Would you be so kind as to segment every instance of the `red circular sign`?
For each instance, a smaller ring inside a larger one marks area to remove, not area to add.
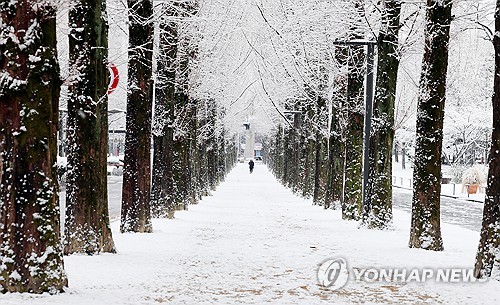
[[[108,91],[107,93],[108,95],[112,93],[117,88],[119,81],[119,73],[117,67],[112,63],[109,64],[110,76],[110,82],[108,87]]]

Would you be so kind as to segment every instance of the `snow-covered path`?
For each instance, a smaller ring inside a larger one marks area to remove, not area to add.
[[[11,294],[0,296],[0,304],[22,305],[27,304],[76,305],[105,304],[246,304],[349,304],[357,303],[432,304],[496,304],[500,303],[500,283],[492,281],[487,283],[374,283],[350,281],[343,289],[336,291],[327,290],[317,285],[316,272],[319,264],[327,258],[344,257],[351,268],[387,267],[456,267],[471,268],[478,240],[478,233],[450,225],[442,225],[446,251],[439,253],[407,248],[409,225],[409,214],[395,210],[395,229],[391,231],[373,231],[357,228],[357,223],[341,221],[340,211],[325,210],[297,197],[279,184],[263,165],[258,165],[251,176],[245,164],[239,164],[212,196],[206,198],[198,205],[190,207],[190,211],[177,213],[175,220],[155,220],[153,234],[118,234],[118,222],[112,223],[118,255],[72,256],[65,259],[70,287],[66,293],[55,296],[38,296]]]

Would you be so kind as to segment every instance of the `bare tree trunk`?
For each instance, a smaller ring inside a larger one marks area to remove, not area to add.
[[[223,182],[225,180],[226,174],[226,142],[225,138],[226,134],[226,130],[222,124],[221,133],[219,134],[218,141],[218,180],[219,184]]]
[[[190,142],[189,151],[191,156],[190,169],[191,173],[190,178],[190,182],[191,186],[190,191],[190,204],[197,204],[201,197],[201,191],[199,181],[200,171],[201,173],[200,151],[198,148],[200,144],[198,136],[199,135],[198,114],[198,100],[193,100],[191,106],[190,135],[189,133]]]
[[[392,222],[392,157],[394,133],[394,112],[398,69],[399,65],[398,44],[398,34],[400,26],[400,18],[401,4],[400,0],[385,0],[385,10],[382,17],[383,25],[378,38],[378,49],[377,82],[374,105],[374,120],[373,125],[374,133],[371,137],[370,154],[370,186],[368,194],[369,204],[363,205],[363,212],[362,223],[369,228],[380,229],[387,228]]]
[[[281,134],[283,142],[283,149],[281,159],[282,174],[279,179],[282,179],[284,185],[290,187],[294,192],[298,193],[301,186],[303,175],[301,175],[302,161],[302,156],[304,155],[302,152],[302,139],[303,131],[301,131],[302,123],[302,114],[295,113],[293,119],[293,124],[282,128],[282,132]],[[295,110],[298,108],[291,108],[291,110]]]
[[[406,169],[406,149],[404,145],[404,144],[403,142],[403,146],[401,150],[402,160],[401,165],[402,163],[402,168],[403,170]]]
[[[314,166],[315,170],[313,192],[313,203],[316,204],[323,205],[323,201],[321,199],[322,195],[323,173],[323,154],[322,143],[323,145],[322,136],[320,130],[315,130],[315,137]]]
[[[173,157],[172,169],[173,175],[173,192],[171,195],[173,198],[173,203],[176,210],[187,210],[188,200],[189,202],[190,169],[189,146],[189,140],[186,134],[185,134],[174,139],[173,146],[172,148],[174,152]]]
[[[56,8],[51,2],[21,0],[2,4],[0,15],[2,26],[6,26],[16,39],[5,36],[5,32],[0,31],[0,72],[1,76],[0,87],[0,277],[0,293],[7,292],[55,293],[62,291],[67,284],[67,279],[64,271],[62,249],[60,238],[60,224],[57,170],[54,166],[57,156],[58,103],[60,90],[59,67],[57,60],[56,39]]]
[[[313,196],[314,186],[315,168],[314,164],[315,158],[315,141],[311,137],[312,129],[308,121],[304,126],[307,130],[301,131],[304,135],[305,145],[303,169],[303,178],[301,187],[302,191],[302,196],[305,198],[310,198]]]
[[[185,35],[179,36],[179,44],[177,52],[177,67],[174,113],[174,118],[173,131],[174,135],[173,140],[173,154],[172,167],[174,188],[172,193],[174,206],[176,210],[187,210],[189,202],[191,186],[191,169],[190,165],[192,160],[190,154],[191,130],[193,117],[195,113],[192,109],[189,96],[189,86],[188,77],[189,79],[190,43],[189,38]],[[187,15],[191,8],[188,3],[185,3],[183,7]]]
[[[363,145],[364,109],[364,81],[365,71],[364,67],[365,55],[363,47],[357,46],[350,46],[348,56],[347,107],[346,152],[344,194],[344,200],[342,204],[342,218],[348,220],[356,220],[360,219],[362,199],[362,179]],[[364,9],[364,0],[355,0],[353,3],[353,16],[354,22],[350,29],[352,33],[349,35],[349,39],[363,39],[364,35],[357,25],[362,23],[362,16]]]
[[[362,194],[362,176],[361,178],[362,168],[363,129],[364,123],[363,105],[364,71],[363,67],[364,59],[364,52],[362,48],[358,47],[351,47],[349,59],[348,92],[348,121],[346,141],[345,179],[344,200],[342,204],[342,213],[343,219],[352,220],[358,220],[361,212]]]
[[[477,278],[495,277],[495,279],[500,280],[500,242],[500,144],[500,37],[495,35],[493,41],[495,52],[495,65],[494,84],[493,107],[493,123],[492,142],[490,152],[488,183],[486,193],[480,242],[476,258],[474,274]],[[500,0],[496,0],[495,29],[497,33],[500,31]]]
[[[335,91],[332,100],[331,120],[329,146],[329,163],[328,182],[325,208],[331,208],[335,209],[341,206],[344,199],[344,182],[345,160],[345,135],[342,127],[343,123],[342,117],[345,115],[345,111],[347,96],[347,78],[340,74],[335,81]],[[346,47],[336,47],[335,58],[339,66],[344,67],[347,65],[347,59],[348,53]]]
[[[294,143],[289,143],[292,142],[296,139],[290,137],[294,129],[284,127],[283,134],[283,152],[282,165],[282,169],[280,178],[282,179],[284,185],[289,187],[293,187],[292,181],[298,179],[298,173],[295,177],[290,174],[292,172],[290,171],[291,167],[290,164],[291,160],[296,160],[294,157],[295,150],[291,148],[295,147]],[[297,160],[296,168],[298,168],[300,160]]]
[[[109,79],[107,64],[108,47],[107,40],[108,31],[105,0],[78,1],[69,13],[70,78],[68,105],[68,143],[69,141],[65,237],[65,254],[78,253],[95,254],[101,252],[116,252],[109,223],[108,209],[107,178],[108,121],[107,110],[107,90]]]
[[[319,70],[318,77],[320,81],[317,91],[315,114],[316,129],[315,136],[315,170],[314,185],[313,200],[314,204],[325,205],[326,187],[328,179],[328,170],[327,161],[328,147],[327,143],[329,139],[322,134],[322,130],[328,129],[328,118],[327,113],[328,113],[326,100],[328,95],[327,91],[328,75],[325,67],[326,63],[324,63],[319,65]]]
[[[213,191],[215,190],[218,182],[217,179],[217,139],[215,131],[217,118],[217,113],[215,103],[212,99],[208,102],[207,117],[207,124],[210,129],[210,133],[207,139],[207,165],[208,173],[207,171],[208,185],[210,190]]]
[[[274,159],[273,164],[277,178],[281,181],[281,183],[285,185],[285,182],[283,178],[284,176],[284,159],[286,155],[285,146],[286,148],[284,133],[284,129],[282,125],[279,125],[278,128],[276,136],[276,144],[277,142],[274,152],[275,154],[273,158]]]
[[[153,43],[153,5],[152,0],[128,0],[129,12],[129,49],[126,128],[125,152],[121,217],[121,232],[152,232],[150,204],[151,168],[150,152],[151,142],[151,120],[153,92],[152,65]]]
[[[154,216],[174,218],[174,209],[171,198],[173,186],[172,162],[173,158],[173,132],[172,128],[174,111],[175,97],[176,69],[176,61],[178,49],[178,37],[177,24],[169,19],[177,13],[167,10],[164,14],[165,18],[160,20],[159,29],[159,48],[157,62],[157,76],[155,98],[154,130],[153,134],[154,148],[153,176],[152,181],[152,199],[151,203]]]
[[[420,91],[417,114],[417,130],[413,181],[414,179],[411,229],[409,245],[412,248],[422,248],[427,250],[442,251],[443,247],[440,226],[441,156],[442,146],[444,109],[446,92],[446,79],[448,63],[448,55],[449,33],[451,20],[452,0],[428,0],[427,5],[425,37],[425,50],[420,85]]]
[[[326,194],[325,209],[330,208],[336,209],[343,201],[343,186],[345,162],[345,144],[343,140],[340,127],[339,116],[340,109],[333,105],[332,113],[331,126],[329,144],[328,176],[327,189]]]
[[[395,162],[398,163],[399,163],[399,147],[398,143],[395,143],[394,148],[394,152]]]
[[[199,102],[198,105],[198,121],[200,134],[199,132],[198,137],[198,147],[197,147],[199,158],[199,173],[197,178],[200,190],[200,196],[206,196],[209,194],[208,171],[208,160],[207,147],[208,149],[207,140],[207,128],[206,128],[208,120],[207,102],[204,99],[203,103]],[[201,132],[204,130],[206,132]]]

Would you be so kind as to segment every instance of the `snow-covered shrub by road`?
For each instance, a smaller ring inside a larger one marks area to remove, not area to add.
[[[472,167],[471,167],[464,171],[462,178],[462,184],[465,185],[470,185],[475,184],[484,185],[486,182],[485,167],[480,165],[476,165]]]

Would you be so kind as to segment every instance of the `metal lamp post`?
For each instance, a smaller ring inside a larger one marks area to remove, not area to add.
[[[293,122],[293,126],[296,131],[297,138],[296,141],[296,150],[297,166],[299,167],[301,155],[300,154],[300,132],[299,134],[302,124],[302,112],[298,111],[283,111],[284,114],[293,114],[294,118]],[[299,175],[295,175],[294,179],[296,185],[298,184],[297,180]]]
[[[363,205],[366,206],[370,205],[370,201],[367,195],[368,184],[370,165],[369,166],[370,144],[370,138],[373,108],[374,75],[374,59],[376,41],[356,40],[350,41],[338,41],[334,42],[334,45],[359,46],[367,46],[367,58],[366,77],[365,100],[364,138],[364,144],[363,177]]]

